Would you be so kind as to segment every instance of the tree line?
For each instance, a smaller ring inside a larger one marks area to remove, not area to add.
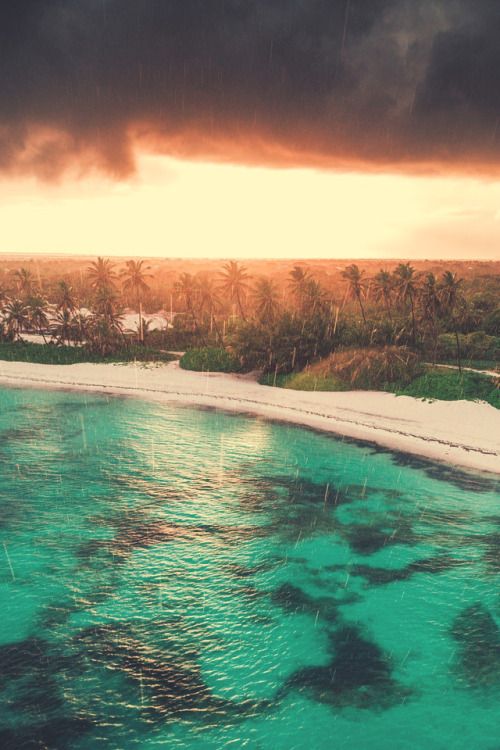
[[[262,367],[287,371],[302,367],[318,357],[327,355],[339,347],[403,345],[435,358],[442,333],[454,336],[458,367],[461,362],[461,335],[479,331],[495,336],[500,335],[499,299],[493,294],[469,293],[464,280],[448,269],[438,278],[432,273],[417,273],[410,262],[399,263],[392,272],[383,268],[370,277],[354,263],[341,270],[342,294],[333,295],[307,265],[297,263],[280,282],[266,275],[252,276],[242,263],[232,260],[224,263],[217,274],[182,272],[170,287],[171,328],[162,332],[150,331],[142,311],[153,281],[152,268],[144,260],[130,260],[120,269],[109,259],[99,258],[89,264],[82,276],[83,289],[78,292],[69,280],[60,280],[47,293],[43,293],[41,279],[25,268],[14,270],[9,283],[0,286],[0,339],[15,341],[26,331],[35,332],[56,344],[82,344],[105,355],[127,345],[133,340],[142,346],[153,340],[156,345],[174,348],[215,345],[235,351],[246,368]],[[139,314],[137,330],[132,337],[123,331],[123,311],[127,300]]]

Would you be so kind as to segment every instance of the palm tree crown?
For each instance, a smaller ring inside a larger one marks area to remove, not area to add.
[[[261,321],[271,323],[275,320],[276,314],[279,309],[279,295],[278,288],[275,282],[262,275],[256,282],[252,292],[252,296],[256,303],[256,312]]]
[[[246,320],[242,305],[242,296],[247,292],[249,283],[249,278],[246,267],[245,267],[232,260],[225,264],[222,274],[221,291],[229,296],[230,300],[237,302],[242,319]]]
[[[445,271],[439,285],[439,298],[442,305],[449,313],[455,335],[457,351],[457,362],[460,375],[461,373],[461,358],[460,343],[458,333],[457,319],[455,313],[457,305],[463,301],[461,289],[464,279],[457,279],[457,274],[454,274],[450,271]]]
[[[361,298],[365,291],[366,283],[363,281],[364,271],[360,271],[359,267],[355,264],[351,264],[344,269],[341,273],[342,277],[348,282],[348,290],[357,300],[361,310],[363,321],[366,325],[366,319],[364,309],[362,303]]]
[[[2,284],[0,284],[0,310],[3,310],[4,306],[8,302],[10,298],[9,294],[9,290]]]
[[[306,305],[306,291],[308,283],[313,279],[307,268],[295,265],[290,273],[288,278],[290,290],[300,310],[303,311]]]
[[[57,291],[56,311],[67,310],[72,313],[75,312],[76,308],[77,307],[73,289],[65,280],[58,282]]]
[[[401,263],[395,268],[394,275],[395,285],[398,299],[404,303],[406,300],[410,300],[412,327],[412,343],[415,344],[416,335],[415,324],[415,320],[414,301],[419,289],[418,282],[419,276],[415,273],[415,269],[408,263]]]
[[[465,279],[457,279],[457,273],[454,274],[450,271],[445,271],[439,285],[439,298],[443,305],[449,310],[451,315],[453,315],[455,309],[462,297],[461,288]]]
[[[141,292],[149,291],[149,286],[146,281],[146,278],[152,278],[151,274],[147,273],[152,268],[144,265],[145,261],[139,261],[129,260],[126,264],[126,268],[121,270],[121,275],[123,279],[123,288],[125,291],[134,289],[137,301],[139,317],[139,340],[143,342],[143,324],[141,304]]]
[[[28,296],[32,294],[34,289],[35,284],[32,273],[29,269],[23,268],[15,270],[14,275],[18,287],[18,291]]]
[[[93,261],[87,269],[87,276],[90,281],[92,289],[96,291],[115,286],[118,276],[114,270],[115,266],[109,259],[98,257],[97,261]]]
[[[25,301],[17,299],[13,299],[4,308],[6,322],[9,329],[20,339],[22,330],[29,327],[30,322],[29,309]]]
[[[141,292],[149,291],[150,288],[146,281],[147,278],[152,278],[152,275],[147,272],[151,270],[151,267],[145,265],[145,261],[140,261],[128,260],[126,266],[120,273],[123,279],[123,289],[126,291],[133,290],[138,297]]]
[[[191,273],[183,272],[175,284],[175,290],[179,296],[183,299],[187,310],[191,315],[196,333],[201,336],[201,332],[199,327],[198,322],[194,308],[196,297],[199,292],[199,285],[197,280]]]
[[[383,300],[390,320],[392,325],[391,306],[391,295],[394,288],[394,280],[389,270],[380,269],[373,279],[375,291],[375,296],[377,300]]]

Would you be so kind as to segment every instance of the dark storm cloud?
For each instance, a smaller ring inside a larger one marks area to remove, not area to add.
[[[401,165],[437,164],[462,170],[471,166],[494,170],[499,164],[500,70],[500,8],[496,0],[230,0],[4,0],[0,5],[0,169],[33,171],[48,178],[58,175],[69,163],[94,164],[120,177],[134,171],[133,150],[137,143],[168,153],[288,163],[350,163]]]

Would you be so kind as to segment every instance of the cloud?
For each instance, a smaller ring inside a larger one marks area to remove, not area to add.
[[[0,170],[7,174],[32,173],[51,181],[69,169],[81,171],[97,168],[119,180],[133,174],[138,147],[175,155],[250,163],[386,169],[412,172],[433,170],[496,173],[500,162],[500,9],[496,0],[420,0],[210,0],[26,0],[17,3],[7,0],[0,5]]]

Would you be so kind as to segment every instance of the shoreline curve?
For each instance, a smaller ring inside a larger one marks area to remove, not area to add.
[[[438,401],[430,402],[387,393],[364,391],[334,392],[312,392],[289,390],[260,385],[246,376],[215,373],[200,373],[182,370],[176,362],[161,365],[111,364],[42,365],[33,363],[0,361],[0,385],[20,387],[79,390],[131,396],[173,403],[218,408],[296,424],[379,445],[392,450],[409,453],[465,469],[500,474],[500,411],[483,402],[456,401],[450,402]]]

